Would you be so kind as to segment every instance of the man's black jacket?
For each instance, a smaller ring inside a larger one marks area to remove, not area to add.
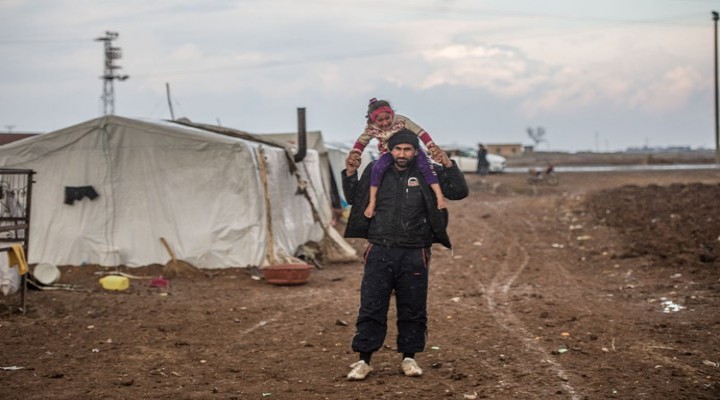
[[[373,232],[369,231],[371,219],[366,218],[363,214],[369,200],[369,187],[370,173],[374,163],[368,164],[358,182],[357,173],[349,177],[342,171],[344,193],[347,201],[352,206],[344,236],[348,238],[365,238],[375,243],[396,247],[428,247],[434,242],[443,244],[446,248],[451,248],[451,243],[446,230],[448,222],[448,214],[446,209],[438,210],[435,195],[424,181],[420,172],[415,164],[411,162],[406,174],[402,174],[408,185],[413,186],[413,182],[418,182],[419,186],[415,188],[408,187],[401,193],[395,189],[392,193],[380,193],[387,190],[381,184],[378,194],[378,207],[376,216],[380,215],[379,204],[382,196],[400,196],[397,201],[402,201],[395,218],[379,218],[372,222],[383,226],[373,226]],[[438,165],[434,165],[445,198],[451,200],[459,200],[468,196],[468,188],[463,175],[453,160],[453,166],[448,168]],[[409,210],[415,202],[411,195],[412,191],[406,189],[419,189],[426,211],[421,217]],[[390,174],[396,173],[392,167],[386,173],[383,183]],[[407,219],[399,223],[398,219]],[[427,221],[423,218],[427,214]]]

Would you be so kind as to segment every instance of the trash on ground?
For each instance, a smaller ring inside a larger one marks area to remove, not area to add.
[[[116,275],[109,275],[99,279],[99,281],[102,287],[106,290],[123,291],[129,288],[129,280],[127,277]]]
[[[13,371],[23,369],[26,367],[18,366],[8,366],[6,367],[0,367],[0,369],[7,371]]]
[[[563,244],[553,243],[551,246],[554,248],[564,248],[564,245]]]
[[[169,287],[170,283],[170,281],[161,277],[156,277],[158,278],[153,278],[150,282],[150,286],[152,287],[161,288],[165,288]]]
[[[663,297],[659,300],[663,301],[661,303],[663,307],[663,312],[666,313],[678,312],[686,308],[686,307],[673,302],[672,300],[669,300]]]

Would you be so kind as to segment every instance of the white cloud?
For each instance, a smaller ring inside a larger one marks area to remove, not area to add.
[[[687,106],[692,96],[706,87],[709,81],[702,76],[698,71],[691,67],[687,66],[673,68],[646,85],[635,87],[628,99],[628,105],[633,108],[641,110],[651,114],[661,114],[667,112],[679,110]]]
[[[518,131],[510,124],[535,125],[541,120],[550,129],[580,116],[596,119],[597,124],[615,123],[618,129],[681,125],[695,117],[698,99],[708,96],[709,16],[703,5],[668,1],[649,10],[629,1],[612,7],[598,0],[581,3],[558,0],[542,4],[525,0],[483,6],[468,0],[422,0],[401,2],[309,0],[297,3],[288,0],[244,1],[127,1],[122,3],[85,0],[0,0],[0,58],[13,62],[0,64],[0,101],[0,123],[35,129],[58,128],[95,114],[74,110],[96,108],[101,86],[102,44],[91,40],[109,30],[121,33],[116,45],[123,49],[120,73],[130,75],[130,80],[116,84],[118,110],[143,117],[163,103],[166,81],[191,116],[206,120],[238,121],[238,130],[252,125],[256,131],[265,131],[264,124],[274,126],[277,111],[311,103],[317,128],[336,135],[349,131],[347,119],[335,116],[360,115],[367,97],[385,96],[403,100],[408,111],[438,109],[429,93],[441,96],[450,113],[463,108],[489,110],[487,115],[452,114],[452,132],[484,130],[499,132]],[[417,116],[429,126],[446,126],[441,112]],[[37,119],[37,110],[53,109],[56,119]],[[698,16],[678,22],[670,17],[688,12],[698,10]],[[657,19],[657,23],[623,23],[634,19]],[[697,132],[707,130],[709,122],[695,122]],[[676,137],[668,127],[667,137]]]

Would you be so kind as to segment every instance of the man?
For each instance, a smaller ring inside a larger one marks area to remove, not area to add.
[[[404,129],[393,135],[388,142],[388,148],[393,158],[393,166],[386,173],[378,189],[375,212],[371,219],[363,215],[369,196],[370,165],[365,169],[362,178],[358,181],[356,165],[347,162],[343,177],[343,187],[346,199],[352,206],[344,237],[367,238],[369,243],[365,255],[365,265],[361,288],[361,302],[351,348],[359,354],[360,360],[352,365],[347,377],[351,380],[363,380],[372,370],[371,355],[382,347],[387,331],[387,316],[391,294],[395,291],[397,310],[397,351],[403,355],[401,367],[406,376],[422,376],[422,370],[414,360],[415,353],[424,351],[427,328],[427,298],[430,249],[434,241],[450,248],[451,244],[446,231],[448,216],[446,209],[438,209],[434,193],[424,181],[415,161],[419,146],[418,137],[410,131]],[[445,155],[436,170],[443,193],[449,200],[458,200],[468,196],[468,189],[462,173],[454,162]]]
[[[478,144],[477,159],[478,159],[477,168],[477,174],[481,176],[486,176],[489,172],[489,162],[487,159],[487,150],[483,144]]]

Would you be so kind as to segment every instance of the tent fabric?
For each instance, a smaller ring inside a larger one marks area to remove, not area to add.
[[[178,257],[200,268],[218,268],[267,265],[268,229],[264,196],[269,195],[275,259],[287,259],[305,242],[323,240],[327,211],[313,213],[313,207],[301,193],[298,177],[293,174],[284,148],[168,122],[138,120],[115,116],[107,116],[0,147],[0,167],[32,169],[36,171],[32,200],[29,263],[47,262],[59,265],[79,265],[84,264],[140,266],[166,262],[169,258],[158,238],[166,238]],[[313,183],[308,194],[320,211],[330,208],[313,188],[322,186],[312,165],[318,154],[310,151],[308,159],[298,173],[301,178]],[[83,198],[70,205],[63,202],[65,187],[91,186],[100,195],[95,199]],[[269,187],[265,194],[258,166],[258,149],[261,145],[266,158]],[[314,171],[304,176],[302,170]]]
[[[315,188],[323,192],[328,200],[330,201],[332,193],[331,179],[335,179],[331,174],[331,165],[328,156],[328,150],[325,144],[321,131],[308,131],[306,134],[306,143],[307,149],[315,150],[318,154],[318,158],[317,162],[321,180],[322,185]],[[267,140],[268,139],[287,146],[291,149],[297,148],[297,133],[263,133],[254,135]]]

